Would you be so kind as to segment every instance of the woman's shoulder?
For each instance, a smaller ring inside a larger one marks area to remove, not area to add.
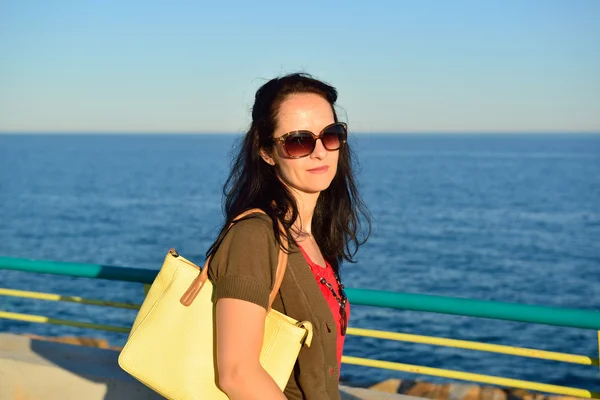
[[[273,229],[271,217],[258,211],[245,216],[232,224],[229,228],[222,241],[219,245],[215,255],[217,258],[220,254],[227,253],[239,253],[261,255],[264,253],[271,253],[277,250],[277,241]]]
[[[249,214],[239,219],[238,221],[234,222],[234,226],[239,225],[259,227],[261,226],[266,227],[272,227],[272,221],[271,217],[263,212],[259,211],[254,211]]]
[[[266,214],[257,211],[248,215],[233,223],[229,229],[228,233],[236,237],[244,237],[248,236],[251,237],[255,235],[264,236],[274,236],[272,222],[271,218]]]
[[[270,293],[276,272],[278,256],[278,245],[275,239],[270,218],[264,214],[256,213],[247,216],[233,224],[223,239],[209,265],[208,273],[216,288],[216,299],[225,298],[232,298],[244,300],[257,304],[267,309]]]

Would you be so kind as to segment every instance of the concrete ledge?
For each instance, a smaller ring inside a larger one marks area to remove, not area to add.
[[[34,339],[18,335],[0,333],[0,400],[30,400],[34,399],[55,400],[84,399],[88,400],[105,399],[111,400],[162,399],[162,397],[148,388],[120,369],[117,363],[118,351]],[[416,400],[421,398],[366,389],[340,386],[342,400]]]
[[[122,399],[161,399],[163,398],[120,369],[117,363],[118,351],[36,340],[22,336],[0,333],[0,400],[59,399],[107,399],[111,400]]]

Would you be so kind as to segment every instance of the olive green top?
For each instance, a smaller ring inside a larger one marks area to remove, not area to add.
[[[338,384],[339,374],[336,353],[337,329],[332,313],[303,255],[297,246],[291,245],[286,272],[278,294],[273,303],[273,308],[297,320],[308,320],[313,324],[314,334],[311,346],[302,348],[292,374],[284,392],[288,399],[340,399]],[[271,219],[267,215],[256,213],[232,226],[220,245],[209,266],[209,279],[214,283],[216,300],[223,298],[233,298],[251,302],[267,309],[270,294],[275,280],[279,250],[272,227]]]

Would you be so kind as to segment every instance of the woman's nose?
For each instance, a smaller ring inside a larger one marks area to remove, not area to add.
[[[321,138],[318,138],[315,143],[315,147],[311,155],[311,157],[319,159],[323,159],[326,156],[327,152],[322,142]]]

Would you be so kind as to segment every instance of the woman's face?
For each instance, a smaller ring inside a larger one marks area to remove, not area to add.
[[[336,173],[339,155],[339,150],[329,151],[325,149],[321,140],[317,140],[314,151],[308,156],[296,159],[287,157],[281,142],[275,142],[272,154],[262,153],[263,159],[268,163],[276,167],[279,177],[283,182],[294,191],[309,194],[316,194],[328,188]],[[273,137],[278,138],[289,132],[299,130],[308,130],[318,135],[323,128],[335,122],[331,106],[323,97],[311,93],[291,95],[281,103],[277,119],[277,124]]]

